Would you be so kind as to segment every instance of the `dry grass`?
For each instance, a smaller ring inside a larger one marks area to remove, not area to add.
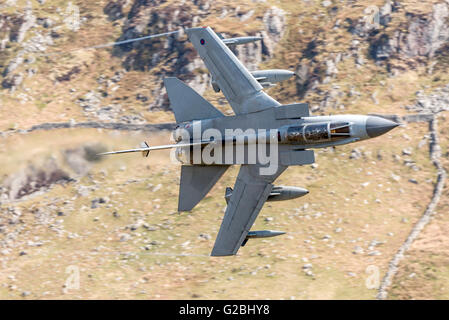
[[[293,201],[266,204],[253,229],[264,228],[288,231],[286,236],[260,241],[251,241],[236,257],[222,258],[207,257],[213,245],[225,205],[223,198],[224,188],[234,183],[237,167],[229,171],[206,198],[191,213],[175,214],[178,182],[178,166],[167,162],[169,152],[153,153],[148,160],[135,156],[111,157],[95,166],[90,174],[79,181],[79,185],[100,186],[87,197],[76,197],[72,206],[63,203],[76,195],[75,185],[57,186],[45,194],[15,204],[23,209],[26,229],[3,268],[1,283],[18,286],[15,290],[2,288],[0,293],[3,298],[18,298],[22,291],[30,291],[33,298],[204,298],[208,299],[283,298],[327,299],[374,298],[376,291],[365,289],[366,267],[375,264],[384,272],[389,259],[405,238],[430,198],[432,187],[424,182],[435,174],[433,168],[424,161],[428,150],[415,147],[426,130],[418,125],[412,125],[412,142],[400,137],[407,131],[401,128],[391,134],[359,145],[366,152],[366,159],[348,160],[352,146],[338,147],[336,153],[325,151],[317,153],[318,168],[292,167],[275,183],[287,185],[300,185],[312,191],[307,197]],[[57,135],[52,132],[42,132],[3,139],[3,150],[10,150],[3,173],[12,172],[28,161],[59,154],[59,150],[89,141],[105,141],[114,149],[136,145],[145,136],[97,132],[93,130],[59,130]],[[65,233],[61,236],[36,223],[29,209],[33,206],[48,206],[53,202],[56,209],[48,209],[55,214],[58,209],[67,213],[61,218]],[[419,190],[405,178],[412,173],[401,164],[394,161],[392,156],[411,143],[414,149],[414,156],[423,169],[412,176],[421,182]],[[62,286],[67,278],[66,267],[77,265],[81,271],[81,288],[63,295]],[[377,248],[382,254],[378,256],[351,253],[357,244],[365,249],[373,239],[386,242]],[[168,229],[159,227],[157,231],[146,231],[143,227],[133,232],[122,228],[135,222],[141,216],[149,225],[162,226],[169,222]],[[110,205],[90,210],[90,200],[103,196],[111,197]],[[313,265],[314,279],[305,275],[301,267],[306,263],[301,258],[307,258]],[[42,247],[28,247],[24,241],[36,237],[45,241]],[[162,243],[147,251],[142,248],[154,239]],[[129,241],[119,242],[121,232],[133,234]],[[165,143],[168,137],[149,137],[153,143]],[[160,183],[163,187],[155,194],[147,184],[156,185]],[[393,172],[403,177],[398,183],[389,177]],[[200,233],[210,234],[211,240],[199,240]],[[382,150],[383,160],[376,160],[377,150]],[[78,238],[68,239],[67,235],[75,233]],[[310,205],[304,212],[301,208],[306,202]],[[131,179],[138,179],[135,183],[124,184]],[[119,218],[112,217],[115,210],[120,214]],[[366,188],[360,185],[367,181],[371,182]],[[15,275],[16,281],[8,279],[8,275]],[[265,217],[273,217],[274,221],[266,222]],[[39,148],[34,147],[36,140],[40,142]],[[126,164],[126,171],[117,170]],[[23,249],[28,254],[18,256]],[[328,233],[330,240],[322,240]],[[336,233],[336,228],[342,228],[342,232]],[[192,254],[185,257],[175,254]]]
[[[449,280],[448,257],[449,252],[447,230],[449,223],[447,214],[449,207],[449,187],[446,185],[439,203],[436,209],[436,214],[423,231],[417,241],[415,241],[404,259],[399,266],[399,270],[394,280],[390,293],[390,298],[395,299],[448,299],[449,295],[449,290],[447,284]],[[440,121],[440,135],[442,151],[442,156],[441,161],[447,172],[449,169],[448,150],[448,129],[442,123],[445,119],[444,115]]]

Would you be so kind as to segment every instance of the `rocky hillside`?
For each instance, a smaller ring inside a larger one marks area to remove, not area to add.
[[[54,1],[8,1],[2,5],[0,20],[0,67],[2,91],[2,105],[16,105],[17,112],[2,119],[1,126],[3,130],[14,128],[26,129],[36,117],[54,121],[65,119],[83,120],[120,121],[135,123],[166,121],[171,119],[169,107],[161,79],[166,76],[177,76],[186,81],[201,94],[210,93],[210,78],[203,64],[182,33],[164,38],[152,39],[104,49],[75,51],[84,47],[201,25],[209,25],[225,36],[262,35],[263,42],[237,47],[236,53],[249,69],[275,67],[295,70],[298,76],[296,80],[283,84],[281,89],[272,90],[274,95],[284,101],[302,98],[312,102],[315,112],[327,113],[342,109],[359,97],[371,105],[390,105],[396,102],[395,92],[406,90],[407,84],[382,90],[385,79],[393,78],[411,71],[425,74],[432,88],[444,83],[449,32],[447,24],[448,6],[445,2],[429,1],[424,5],[414,1],[340,2],[325,1],[281,2],[276,5],[263,1],[254,1],[244,6],[230,1],[162,1],[158,0],[134,1],[99,1],[100,7],[81,0],[70,5]],[[211,99],[222,105],[226,104],[219,95],[211,94]],[[380,91],[393,91],[384,97]],[[73,23],[79,12],[79,22]],[[0,112],[8,112],[4,106]]]
[[[82,298],[128,297],[149,298],[371,298],[380,297],[377,291],[365,285],[368,267],[375,265],[388,285],[386,298],[430,298],[449,297],[442,284],[447,278],[447,252],[437,249],[445,234],[434,240],[429,230],[442,230],[446,224],[448,189],[439,182],[448,166],[449,53],[449,1],[437,0],[415,1],[255,0],[242,3],[238,1],[106,0],[8,0],[0,2],[0,217],[0,297],[60,298],[63,293]],[[240,256],[222,263],[207,257],[222,218],[224,188],[232,183],[236,172],[229,172],[199,207],[187,215],[175,215],[179,168],[167,162],[168,154],[156,155],[149,162],[129,157],[101,161],[93,155],[106,148],[128,147],[151,135],[151,141],[167,142],[166,130],[174,119],[161,81],[166,76],[175,76],[185,81],[226,114],[233,114],[222,94],[212,91],[208,71],[182,32],[173,36],[96,49],[92,46],[207,24],[225,37],[260,35],[264,40],[232,49],[249,70],[278,68],[296,71],[296,77],[267,91],[282,103],[308,101],[313,114],[364,113],[387,114],[405,125],[389,135],[364,144],[319,151],[315,166],[289,169],[279,183],[304,186],[312,191],[307,199],[265,206],[256,225],[289,231],[287,238],[260,242],[245,247]],[[67,264],[79,266],[84,284],[79,291],[67,292],[63,286]],[[403,255],[401,249],[418,224],[423,230]],[[426,286],[424,293],[416,291],[429,279],[428,266],[439,266],[430,276],[439,293]],[[35,268],[42,275],[34,279],[30,275]],[[55,266],[56,274],[49,273],[49,265]],[[438,194],[436,205],[427,210]]]
[[[64,101],[66,118],[82,119],[136,123],[154,122],[171,120],[165,90],[162,86],[162,77],[175,75],[186,81],[199,92],[203,93],[210,88],[210,78],[201,61],[182,33],[174,36],[137,42],[103,50],[71,50],[101,43],[124,40],[204,24],[217,24],[216,31],[228,36],[252,34],[263,35],[263,44],[252,44],[238,48],[237,53],[249,68],[254,69],[263,61],[269,59],[273,54],[277,43],[285,32],[286,14],[282,9],[254,3],[244,8],[234,6],[232,2],[212,5],[211,1],[180,2],[176,1],[105,1],[103,7],[93,6],[79,0],[76,7],[80,14],[80,23],[75,29],[68,22],[71,18],[69,8],[53,5],[51,1],[39,3],[29,2],[23,7],[3,5],[4,12],[0,17],[2,45],[1,69],[2,79],[2,92],[6,95],[5,102],[27,105],[29,116],[45,113],[55,120],[50,114],[62,110],[56,101]],[[10,123],[3,123],[3,128],[28,123],[17,115],[17,122],[12,123],[13,117],[9,116]],[[34,85],[47,89],[47,93],[35,92]]]

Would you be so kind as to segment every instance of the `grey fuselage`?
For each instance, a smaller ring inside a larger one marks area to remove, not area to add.
[[[276,139],[281,149],[302,150],[335,146],[372,138],[388,131],[397,126],[397,123],[378,117],[362,115],[304,116],[300,118],[283,111],[284,106],[278,106],[261,111],[247,114],[180,123],[177,130],[185,130],[189,132],[190,141],[199,141],[207,130],[212,129],[220,132],[224,140],[227,136],[226,131],[240,130],[240,134],[244,136],[246,140],[242,140],[245,144],[256,143],[257,133],[259,129],[269,130],[276,135]],[[180,133],[175,130],[174,137],[177,142],[181,141]],[[194,128],[197,128],[197,133],[201,131],[201,135],[194,134]],[[184,158],[183,162],[188,162]]]

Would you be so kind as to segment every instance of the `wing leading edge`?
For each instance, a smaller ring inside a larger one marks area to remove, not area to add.
[[[262,86],[250,73],[210,27],[206,28],[191,28],[186,30],[189,39],[206,65],[214,80],[217,83],[236,114],[243,114],[255,112],[281,105],[278,102],[262,91]]]
[[[211,255],[214,256],[222,256],[235,255],[242,244],[259,213],[263,205],[267,199],[273,187],[272,182],[288,167],[284,166],[279,166],[277,171],[274,175],[266,176],[259,175],[259,165],[242,165],[239,172],[230,201],[229,202],[217,237]]]

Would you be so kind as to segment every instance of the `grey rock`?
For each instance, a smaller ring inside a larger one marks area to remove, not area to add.
[[[401,178],[400,176],[393,173],[392,172],[391,177],[394,181],[398,182],[402,179]]]
[[[120,19],[124,17],[123,7],[127,4],[127,0],[117,0],[113,1],[109,1],[103,10],[105,14],[107,14],[110,21],[114,21]]]
[[[264,14],[263,21],[266,30],[262,32],[263,38],[263,43],[269,56],[273,55],[275,47],[280,40],[284,34],[286,25],[286,15],[285,11],[277,7],[273,6]]]
[[[310,277],[314,277],[315,276],[313,272],[311,270],[307,270],[306,269],[305,274]]]
[[[16,35],[13,40],[13,41],[17,41],[19,43],[23,42],[24,39],[28,30],[36,26],[36,18],[33,14],[33,11],[31,6],[31,2],[28,2],[27,6],[25,10],[25,13],[23,17],[23,21],[18,30]]]
[[[364,252],[363,248],[359,246],[355,246],[353,250],[353,254],[363,254]]]
[[[435,53],[442,45],[446,43],[449,38],[449,27],[446,22],[449,15],[448,5],[444,3],[438,3],[433,6],[433,11],[431,16],[428,20],[420,19],[419,17],[415,17],[410,23],[406,40],[405,45],[402,49],[407,56],[411,57],[418,56],[426,56],[433,57]]]
[[[210,240],[211,238],[212,237],[208,234],[203,234],[203,233],[199,235],[199,238],[203,240]]]
[[[377,91],[375,92],[371,95],[371,98],[374,104],[378,105],[379,103],[378,99],[377,98]]]
[[[335,63],[332,59],[327,59],[325,63],[326,63],[326,75],[329,76],[333,76],[338,73],[338,70]]]
[[[351,151],[351,155],[348,157],[351,159],[360,159],[362,157],[362,153],[360,149],[356,148],[355,148]]]
[[[132,236],[126,233],[123,234],[121,234],[120,237],[120,242],[125,242],[129,240],[130,240],[131,237]]]
[[[10,89],[11,92],[14,92],[18,86],[22,83],[23,79],[23,75],[22,73],[18,73],[20,74],[11,75],[3,80],[2,83],[2,87],[6,89]]]
[[[101,203],[102,204],[106,203],[106,202],[104,198],[100,197],[101,198],[96,198],[91,201],[91,209],[95,209],[99,207]]]
[[[312,269],[313,265],[310,263],[306,264],[304,264],[302,268],[305,270],[307,270]]]
[[[370,47],[371,55],[377,60],[382,60],[390,58],[394,54],[398,54],[407,59],[422,56],[432,58],[438,50],[444,46],[449,41],[449,27],[445,21],[449,16],[449,9],[446,3],[433,4],[433,12],[427,15],[418,15],[410,16],[407,31],[404,33],[397,30],[391,36],[381,32],[378,37],[371,41]],[[390,2],[381,7],[380,13],[380,24],[387,25],[391,19],[392,6]],[[362,31],[363,37],[367,34]],[[364,28],[355,28],[359,30]]]
[[[402,150],[402,154],[408,156],[412,155],[412,149],[413,148],[410,147],[406,148]]]
[[[19,51],[15,58],[11,60],[3,73],[4,78],[5,77],[17,69],[24,61],[24,56],[25,52],[26,51],[23,50]]]

